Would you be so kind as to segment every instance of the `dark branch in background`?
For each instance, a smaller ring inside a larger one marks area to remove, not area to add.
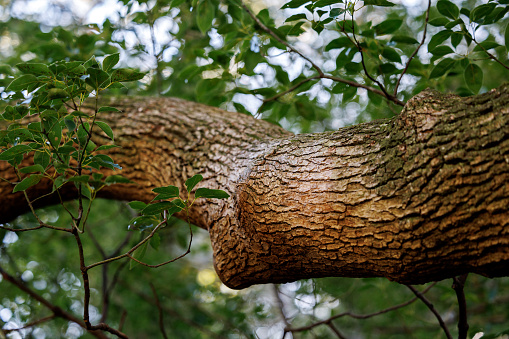
[[[283,339],[289,331],[286,330],[290,325],[286,316],[283,309],[284,305],[279,294],[279,290],[278,285],[272,284],[274,294],[276,302],[276,305],[281,318],[285,325],[285,331],[284,329]]]
[[[365,74],[372,82],[376,83],[381,90],[384,94],[385,97],[388,98],[392,97],[386,90],[384,85],[370,75],[365,64],[363,49],[362,48],[356,37],[355,32],[355,28],[354,13],[352,10],[352,19],[351,17],[352,25],[352,35],[355,46],[356,45],[359,52],[361,56],[361,63]],[[345,31],[344,34],[348,36]]]
[[[392,311],[399,309],[411,304],[419,299],[418,297],[415,297],[403,303],[381,310],[373,313],[361,315],[348,312],[344,312],[333,316],[328,319],[318,322],[312,324],[304,327],[294,328],[288,328],[284,330],[291,332],[299,332],[312,329],[313,328],[325,324],[329,324],[334,320],[343,317],[347,316],[356,319],[366,319]],[[436,282],[433,282],[421,292],[417,291],[421,296],[428,292],[434,285],[435,287]]]
[[[466,300],[464,292],[464,288],[465,282],[469,274],[465,274],[458,277],[453,278],[453,282],[452,287],[455,290],[457,297],[459,309],[458,330],[458,339],[467,339],[467,335],[469,327],[467,320],[467,309]]]
[[[342,339],[346,339],[346,338],[334,325],[331,320],[331,322],[327,323],[327,326],[335,333],[338,338]]]
[[[2,330],[4,334],[8,334],[12,332],[16,332],[25,329],[38,325],[50,320],[54,319],[57,316],[54,314],[49,316],[48,316],[31,322],[19,328],[13,329],[2,329]]]
[[[164,326],[164,316],[163,318],[164,313],[162,309],[161,304],[158,297],[157,292],[153,284],[151,282],[150,285],[156,304],[158,311],[158,322],[161,333],[164,339],[168,339]]]
[[[329,79],[335,81],[344,83],[357,88],[362,88],[382,96],[398,105],[403,106],[406,104],[394,96],[387,93],[381,84],[374,80],[382,89],[381,91],[369,86],[333,76],[327,75],[322,71],[320,67],[302,53],[290,45],[289,43],[282,39],[274,32],[259,20],[249,8],[241,1],[240,3],[241,7],[245,10],[260,28],[280,43],[284,45],[292,52],[297,54],[305,60],[310,63],[312,67],[318,72],[318,76],[308,78],[301,81],[288,90],[269,99],[262,100],[266,102],[274,100],[296,89],[309,81],[317,79]]]
[[[182,322],[190,326],[211,337],[216,338],[223,338],[222,336],[215,333],[198,323],[192,320],[185,318],[181,313],[163,306],[161,304],[161,309],[172,317],[177,319]],[[120,281],[120,285],[136,294],[143,300],[151,304],[155,304],[155,300],[148,295],[140,291],[134,289],[130,283],[124,281]]]
[[[509,70],[509,66],[506,65],[498,59],[485,48],[480,43],[479,44],[475,38],[475,36],[472,36],[472,40],[474,41],[476,45],[480,47],[489,57],[491,59],[503,66],[505,68]]]
[[[394,92],[393,95],[397,97],[397,92],[401,81],[403,76],[404,76],[407,71],[409,67],[411,62],[420,49],[424,43],[426,38],[427,30],[427,25],[429,20],[429,16],[431,5],[431,0],[428,0],[428,7],[426,12],[426,16],[424,26],[423,36],[421,41],[420,43],[412,54],[409,58],[404,69],[400,75],[395,86]]]
[[[422,301],[435,316],[437,319],[445,334],[448,339],[452,339],[452,337],[444,321],[440,315],[436,310],[433,305],[429,300],[425,298],[423,294],[416,290],[413,286],[409,285],[406,285],[416,296],[418,298]]]
[[[107,336],[100,332],[93,329],[88,329],[84,322],[70,314],[65,311],[59,307],[54,305],[44,298],[29,288],[22,282],[6,272],[0,267],[0,273],[5,280],[14,285],[19,289],[24,292],[44,306],[51,310],[55,317],[57,317],[71,321],[77,324],[83,328],[89,331],[95,337],[103,339],[107,339]],[[37,324],[32,323],[32,326]],[[45,319],[50,317],[46,317]]]

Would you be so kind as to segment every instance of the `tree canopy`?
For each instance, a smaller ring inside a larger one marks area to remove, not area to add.
[[[473,1],[302,0],[281,1],[195,0],[80,2],[40,1],[34,11],[23,2],[13,0],[2,3],[0,83],[3,103],[0,166],[14,165],[18,178],[8,178],[15,193],[26,194],[46,180],[56,193],[66,182],[76,187],[79,199],[45,207],[0,224],[0,310],[1,338],[111,337],[252,338],[370,337],[391,338],[468,337],[482,331],[490,339],[507,332],[507,278],[488,279],[475,275],[462,275],[448,281],[433,282],[423,286],[400,285],[380,278],[323,278],[297,281],[281,285],[258,285],[237,292],[226,287],[213,271],[209,234],[193,225],[201,222],[188,211],[196,200],[228,198],[228,187],[201,187],[203,176],[184,173],[181,184],[159,186],[153,182],[153,201],[119,202],[97,199],[95,194],[104,188],[133,182],[113,171],[120,168],[115,158],[100,152],[115,148],[114,123],[101,115],[116,111],[115,103],[133,96],[176,97],[260,118],[296,134],[330,131],[354,124],[397,116],[408,101],[427,88],[466,97],[484,93],[499,87],[509,76],[509,8],[507,0]],[[502,124],[494,139],[507,140],[507,126]],[[158,125],[142,120],[140,127],[157,131]],[[151,269],[143,263],[157,263],[167,260],[167,265]],[[91,137],[94,128],[102,134],[101,143]],[[23,157],[34,151],[33,160],[27,167]],[[15,124],[20,118],[28,118],[30,124]],[[260,138],[246,128],[248,138]],[[107,105],[98,99],[111,96]],[[273,133],[287,134],[274,127]]]

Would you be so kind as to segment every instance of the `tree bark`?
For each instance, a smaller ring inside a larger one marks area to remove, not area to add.
[[[509,276],[509,84],[476,97],[464,98],[426,90],[409,101],[400,115],[390,120],[379,120],[326,133],[294,135],[278,127],[252,117],[177,99],[165,98],[118,98],[107,104],[122,109],[123,113],[107,115],[101,118],[115,128],[117,148],[110,153],[123,169],[120,173],[134,181],[137,185],[113,185],[101,191],[103,196],[116,199],[151,201],[153,187],[172,184],[183,188],[186,179],[197,173],[204,175],[203,186],[225,190],[232,196],[227,200],[198,200],[190,212],[192,222],[210,232],[216,270],[222,281],[231,288],[243,288],[253,284],[273,282],[286,282],[304,278],[333,276],[354,277],[384,277],[404,284],[419,284],[472,272],[492,277]],[[2,181],[0,185],[0,222],[6,222],[26,209],[22,194],[9,194],[13,187]],[[42,183],[29,190],[31,198],[48,191],[50,184]],[[14,179],[5,162],[0,162],[0,176]],[[75,194],[71,186],[64,188],[63,198],[72,198]],[[41,205],[57,201],[57,197],[51,196],[36,202]],[[105,138],[97,136],[96,143],[107,142]]]

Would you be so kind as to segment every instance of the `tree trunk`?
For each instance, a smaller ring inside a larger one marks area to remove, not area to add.
[[[132,98],[116,99],[108,104],[120,108],[123,112],[102,117],[114,128],[119,148],[110,152],[123,169],[120,173],[134,181],[138,185],[114,185],[102,190],[103,196],[116,199],[149,201],[155,196],[150,190],[157,186],[174,184],[182,188],[186,179],[197,173],[204,175],[203,186],[226,190],[232,196],[227,200],[198,200],[191,210],[191,219],[194,224],[209,230],[217,272],[224,283],[234,289],[260,283],[292,281],[303,278],[334,276],[355,277],[383,277],[406,284],[423,283],[472,272],[492,277],[509,276],[509,84],[479,96],[463,98],[427,90],[410,100],[401,114],[390,120],[380,120],[345,128],[335,132],[294,135],[278,127],[251,117],[177,99],[163,98]],[[24,197],[19,194],[9,194],[13,187],[2,182],[0,189],[0,222],[4,222],[20,213]],[[42,183],[29,191],[32,198],[48,190],[49,184]],[[13,178],[2,161],[0,176]],[[53,196],[37,201],[41,206],[57,199]],[[66,199],[75,194],[70,186],[62,193]],[[98,136],[97,143],[107,141]]]

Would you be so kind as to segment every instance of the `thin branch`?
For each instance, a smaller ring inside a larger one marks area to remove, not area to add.
[[[385,88],[383,84],[374,78],[370,75],[365,64],[364,55],[362,48],[356,37],[355,32],[355,28],[353,12],[352,13],[352,35],[355,45],[356,45],[361,56],[361,63],[365,74],[372,82],[376,83],[381,90],[384,94],[385,98],[389,98],[393,96],[389,95]]]
[[[277,285],[273,284],[272,283],[273,290],[275,297],[278,311],[280,314],[281,318],[283,321],[285,325],[285,329],[289,327],[289,323],[287,318],[285,314],[283,309],[284,305],[282,300],[279,294],[279,289]]]
[[[507,65],[506,65],[498,59],[485,48],[479,43],[477,41],[473,35],[472,39],[478,47],[479,46],[489,57],[489,58],[495,61],[501,65],[505,68],[509,70],[509,66]]]
[[[59,317],[73,322],[77,324],[83,328],[87,330],[93,335],[98,338],[107,339],[107,336],[100,332],[87,328],[83,321],[73,316],[72,314],[68,313],[61,308],[54,305],[44,298],[29,288],[22,282],[17,279],[6,272],[0,267],[0,273],[4,279],[17,287],[17,288],[26,293],[31,297],[47,308],[52,311],[55,317]]]
[[[164,315],[158,296],[155,288],[153,284],[151,283],[150,282],[150,287],[151,287],[156,304],[158,311],[159,314],[158,321],[161,333],[164,339],[168,339],[164,326],[164,320],[163,315]]]
[[[152,238],[156,231],[164,224],[165,224],[166,220],[161,221],[156,227],[155,226],[151,233],[127,252],[123,254],[97,262],[86,267],[86,271],[94,267],[108,263],[114,261],[127,257],[130,257],[131,252],[132,253],[151,238]]]
[[[418,300],[418,297],[415,297],[405,302],[394,306],[392,306],[387,308],[373,313],[365,314],[357,314],[349,312],[344,312],[333,316],[328,319],[314,323],[305,327],[291,328],[286,329],[287,331],[292,332],[298,332],[307,330],[311,329],[320,325],[327,324],[334,320],[338,318],[347,316],[356,319],[366,319],[396,310],[404,307],[408,305],[413,303]],[[434,282],[431,284],[421,292],[421,296],[426,293],[434,286],[435,286],[436,282]]]
[[[322,77],[320,76],[313,76],[302,80],[288,89],[282,92],[281,92],[270,98],[266,99],[263,100],[264,103],[276,100],[281,97],[291,92],[292,92],[304,84],[310,81],[319,79]]]
[[[302,80],[291,88],[271,98],[262,100],[265,102],[275,100],[284,95],[293,91],[307,82],[313,80],[320,78],[325,79],[329,79],[335,81],[344,83],[357,88],[363,88],[376,94],[382,96],[398,105],[402,106],[406,105],[395,96],[388,94],[383,87],[377,80],[373,79],[366,73],[371,80],[379,85],[382,90],[378,90],[372,87],[352,81],[325,74],[318,65],[314,63],[311,59],[307,57],[301,52],[282,39],[273,31],[260,21],[248,7],[243,2],[239,2],[242,7],[251,17],[260,28],[280,43],[286,46],[290,52],[297,54],[305,60],[310,63],[312,67],[317,71],[319,75]]]
[[[53,319],[57,316],[54,314],[51,315],[31,322],[30,322],[19,328],[13,329],[3,329],[3,333],[6,334],[10,333],[11,332],[20,331],[40,324]]]
[[[431,0],[428,0],[428,7],[426,12],[426,16],[424,26],[423,36],[421,42],[409,58],[404,69],[397,80],[393,94],[393,96],[397,96],[399,86],[402,79],[402,78],[407,71],[409,67],[411,62],[420,49],[424,43],[426,38],[427,30],[427,25],[429,20],[429,16],[431,5]]]
[[[467,309],[466,300],[464,292],[464,288],[465,282],[469,274],[465,274],[458,277],[454,277],[453,280],[454,281],[452,287],[455,291],[457,296],[459,309],[458,330],[458,339],[467,339],[467,337],[469,326],[467,320]]]
[[[282,39],[274,32],[259,20],[249,8],[240,0],[240,4],[242,7],[256,23],[260,28],[275,39],[275,40],[284,45],[292,52],[297,54],[310,63],[313,68],[319,73],[320,77],[324,75],[323,71],[313,61],[307,57],[290,45],[284,40]]]
[[[452,339],[452,337],[444,321],[438,312],[434,307],[433,304],[411,285],[406,285],[416,296],[418,298],[422,301],[435,316],[437,319],[445,334],[448,339]]]
[[[342,339],[346,339],[346,338],[334,325],[331,320],[331,322],[327,323],[327,326],[335,333],[338,338]]]

